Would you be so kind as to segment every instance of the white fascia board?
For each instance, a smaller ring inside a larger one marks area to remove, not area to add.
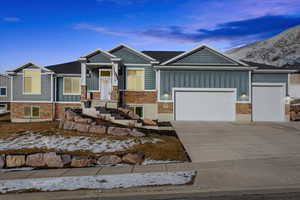
[[[24,63],[26,64],[21,65],[16,68],[12,70],[7,71],[8,73],[17,71],[17,70],[25,68],[27,66],[32,65],[37,67],[47,72],[53,72],[53,71],[39,65],[35,63],[30,61],[31,62]]]
[[[117,57],[111,54],[110,53],[100,49],[95,49],[97,50],[94,50],[80,57],[79,59],[86,58],[90,56],[94,55],[98,53],[103,53],[107,55],[108,57],[113,58],[117,58]]]
[[[191,54],[196,51],[203,48],[206,48],[213,51],[218,54],[222,56],[228,60],[233,61],[240,64],[244,66],[248,66],[247,64],[242,62],[227,55],[209,46],[205,44],[201,44],[194,48],[189,51],[183,52],[184,53],[177,55],[179,56],[175,56],[175,57],[168,60],[162,63],[161,65],[165,65],[170,63],[171,62],[181,58],[187,55]]]
[[[253,70],[257,68],[255,67],[227,67],[221,66],[223,67],[211,66],[164,66],[158,65],[160,66],[154,66],[155,69],[175,69],[173,70],[179,69],[196,70]]]
[[[251,84],[253,85],[251,86],[274,86],[285,87],[286,85],[286,83],[279,83],[265,82],[256,82]]]
[[[95,66],[102,65],[100,66],[106,65],[110,66],[114,64],[112,63],[86,63],[87,66]]]
[[[269,69],[263,70],[258,69],[253,72],[258,73],[291,73],[298,72],[298,70],[291,70],[277,69]]]
[[[157,60],[153,58],[135,49],[131,47],[126,44],[122,43],[124,44],[121,44],[109,50],[108,52],[110,52],[110,53],[117,49],[124,47],[130,50],[143,57],[146,58],[151,61],[155,61]]]
[[[56,77],[81,77],[81,74],[57,74]]]

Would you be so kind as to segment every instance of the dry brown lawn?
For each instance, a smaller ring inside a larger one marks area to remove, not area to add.
[[[20,123],[0,122],[0,139],[4,139],[8,137],[18,137],[18,133],[22,133],[28,131],[37,132],[44,135],[64,135],[64,137],[73,136],[86,136],[93,137],[96,139],[106,138],[111,139],[127,139],[130,137],[110,136],[103,134],[97,134],[85,133],[74,131],[67,131],[58,129],[58,122],[47,122],[25,123]],[[163,141],[156,143],[151,143],[136,145],[124,152],[115,152],[115,154],[122,154],[130,152],[136,152],[141,151],[145,153],[147,159],[160,160],[168,160],[183,161],[187,161],[188,159],[184,150],[178,138],[174,136],[165,136],[157,134],[147,134],[147,137],[157,138]],[[58,151],[54,149],[43,149],[33,148],[31,149],[20,149],[5,151],[0,152],[0,153],[29,153]],[[73,152],[61,151],[57,152],[64,153],[70,153],[74,155],[88,155],[93,156],[100,155],[91,152],[85,151],[77,151]]]

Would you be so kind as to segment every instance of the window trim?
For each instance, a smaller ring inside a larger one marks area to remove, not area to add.
[[[125,85],[126,91],[135,91],[139,92],[141,91],[145,91],[145,68],[126,68],[126,83]],[[144,72],[144,76],[143,77],[144,81],[143,82],[143,86],[141,90],[134,90],[128,89],[128,71],[129,71],[132,70],[139,70]]]
[[[40,69],[23,69],[23,74],[22,72],[23,76],[23,83],[22,81],[23,85],[23,95],[41,95],[42,81],[42,70]],[[40,91],[37,93],[31,93],[25,92],[25,86],[24,81],[25,75],[24,71],[33,71],[36,70],[40,71]]]
[[[7,93],[8,95],[7,88],[6,86],[1,86],[0,89],[1,92],[1,89],[5,89],[5,95],[1,95],[1,94],[0,92],[0,97],[7,97],[8,96]]]
[[[25,106],[23,107],[24,111],[23,109],[24,114],[24,118],[29,119],[40,119],[40,106],[32,105],[28,105],[30,106]],[[38,108],[39,110],[39,115],[37,117],[33,117],[33,108]],[[26,107],[30,107],[30,116],[25,116],[25,109]]]
[[[63,95],[81,95],[81,88],[80,81],[80,77],[63,77]],[[64,88],[65,84],[65,78],[72,78],[70,79],[75,78],[79,78],[79,93],[65,93],[65,86]]]

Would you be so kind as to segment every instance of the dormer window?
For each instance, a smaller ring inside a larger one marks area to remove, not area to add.
[[[41,70],[39,69],[25,69],[27,70],[23,70],[23,93],[26,94],[41,94]]]

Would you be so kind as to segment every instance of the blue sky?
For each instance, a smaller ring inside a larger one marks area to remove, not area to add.
[[[1,9],[0,18],[0,73],[29,61],[33,61],[41,65],[47,65],[71,61],[88,52],[97,48],[109,49],[120,43],[125,43],[140,50],[187,50],[201,43],[206,43],[220,50],[224,50],[258,40],[267,38],[274,35],[287,28],[300,24],[300,0],[294,0],[174,0],[51,0],[0,0]]]

